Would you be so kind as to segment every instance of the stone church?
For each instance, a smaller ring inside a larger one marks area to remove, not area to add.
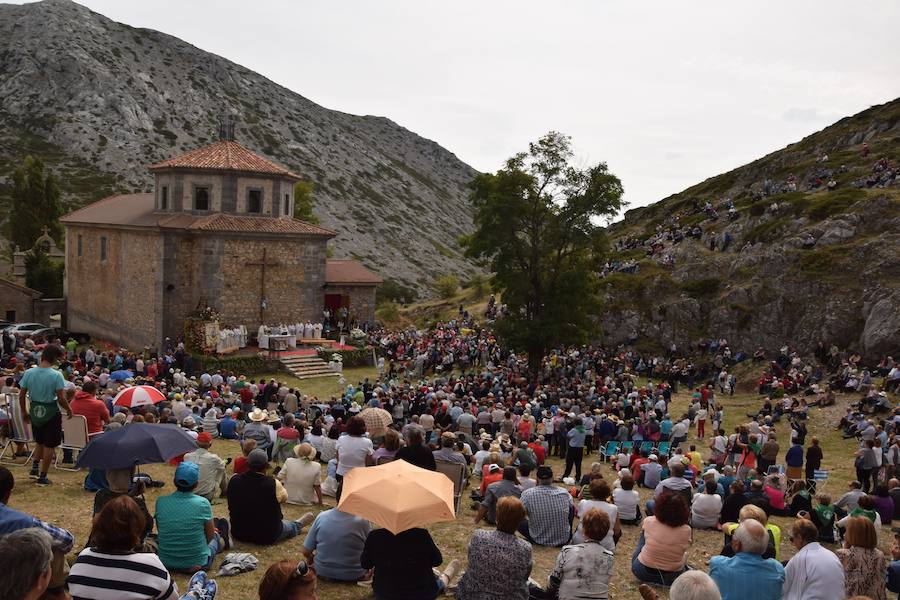
[[[321,321],[325,304],[347,306],[350,315],[362,322],[374,320],[375,288],[381,280],[357,262],[327,260],[326,245],[336,232],[293,218],[293,185],[300,177],[235,142],[225,127],[222,140],[148,167],[155,179],[153,193],[114,195],[67,214],[61,219],[66,231],[65,282],[68,328],[131,348],[162,347],[165,339],[182,337],[185,317],[200,307],[209,306],[219,311],[221,325],[244,326],[253,333],[263,324]]]

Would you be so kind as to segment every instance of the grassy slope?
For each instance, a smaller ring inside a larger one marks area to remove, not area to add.
[[[83,475],[56,471],[50,474],[56,484],[48,488],[38,488],[29,481],[24,469],[14,468],[18,484],[13,493],[11,505],[68,528],[76,534],[77,544],[83,544],[88,533],[92,497],[81,489]],[[854,446],[851,440],[843,440],[834,427],[850,397],[840,397],[837,405],[823,410],[814,410],[811,415],[810,432],[820,438],[825,453],[824,466],[832,470],[832,478],[825,489],[835,497],[842,493],[852,476],[852,463],[849,458]],[[301,555],[302,536],[274,547],[259,547],[242,544],[236,544],[237,551],[250,551],[261,560],[259,571],[219,580],[219,600],[246,600],[256,597],[256,587],[266,568],[275,561],[283,559],[298,560]],[[458,557],[465,563],[467,543],[473,528],[471,521],[474,514],[465,501],[455,522],[436,525],[429,528],[444,556],[445,562]],[[637,542],[638,528],[625,527],[616,560],[615,573],[611,583],[611,598],[636,598],[637,583],[629,571],[630,556]],[[721,549],[722,534],[697,530],[688,563],[697,568],[705,568],[709,558]],[[723,400],[726,407],[725,428],[729,429],[746,419],[745,414],[754,410],[762,403],[756,394],[746,393]],[[358,587],[322,583],[320,597],[332,600],[368,599],[370,591]],[[557,556],[557,549],[535,547],[533,577],[544,582]],[[304,393],[314,393],[323,396],[336,392],[336,380],[328,378],[299,384]],[[213,450],[223,457],[236,456],[239,451],[236,442],[215,441]],[[173,472],[170,466],[154,465],[146,469],[157,478],[169,482]],[[287,505],[284,509],[286,518],[297,518],[307,510],[303,507]],[[891,540],[888,528],[883,528],[880,537],[882,551],[888,552]],[[687,396],[682,393],[675,398],[675,412],[686,408]],[[781,551],[784,559],[794,554],[785,534]],[[214,505],[215,515],[227,517],[227,507],[223,502]],[[160,491],[154,489],[146,495],[151,510]],[[787,427],[782,423],[778,429],[782,447],[787,439]],[[349,379],[365,376],[366,370],[351,370]],[[784,529],[788,527],[790,519],[775,518],[775,522]],[[551,463],[557,473],[561,468],[560,462],[552,458]],[[187,578],[177,575],[178,585],[183,589]],[[641,490],[643,500],[649,498],[649,490]],[[173,489],[169,483],[161,492],[170,493]],[[589,467],[591,459],[585,457],[584,466]]]
[[[649,206],[636,208],[626,212],[624,220],[611,226],[610,235],[613,239],[619,236],[652,232],[656,225],[668,219],[674,214],[690,206],[692,200],[704,201],[716,199],[729,194],[738,206],[749,200],[748,185],[753,182],[759,182],[768,177],[779,183],[794,173],[802,183],[804,174],[817,166],[816,157],[828,153],[829,160],[824,166],[835,169],[843,165],[849,168],[848,172],[835,178],[839,186],[869,173],[877,157],[887,156],[896,160],[900,154],[900,138],[893,129],[900,120],[900,98],[882,105],[874,106],[853,116],[847,117],[822,130],[784,148],[731,171],[715,176]],[[870,154],[866,159],[861,156],[862,143],[849,144],[855,134],[877,126],[887,133],[878,132],[869,140]]]

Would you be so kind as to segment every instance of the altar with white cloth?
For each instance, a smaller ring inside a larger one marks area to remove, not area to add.
[[[331,341],[322,338],[323,328],[323,323],[299,323],[264,325],[259,326],[257,338],[259,348],[269,350],[277,351],[297,348],[298,344],[313,345],[324,344]]]

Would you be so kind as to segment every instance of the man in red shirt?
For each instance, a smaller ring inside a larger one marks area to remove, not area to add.
[[[85,416],[87,422],[88,434],[91,435],[102,432],[105,424],[109,424],[110,416],[106,404],[95,396],[97,389],[97,383],[92,380],[84,381],[81,391],[78,391],[70,404],[73,414]]]
[[[106,404],[102,401],[96,398],[97,384],[93,379],[86,380],[81,389],[70,402],[70,406],[74,415],[81,415],[85,417],[87,422],[87,428],[89,436],[102,432],[105,424],[109,424],[110,416]],[[67,464],[72,462],[73,454],[71,450],[63,449],[63,463]]]
[[[538,440],[534,440],[527,445],[534,453],[537,460],[537,465],[543,465],[545,461],[545,450],[541,442],[543,440],[543,436],[539,436]]]

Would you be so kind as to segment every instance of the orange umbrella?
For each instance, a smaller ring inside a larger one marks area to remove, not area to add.
[[[344,476],[342,496],[338,508],[342,511],[364,518],[396,534],[406,530],[432,523],[455,520],[453,482],[442,473],[423,469],[402,460],[396,460],[379,466],[354,468]]]
[[[376,437],[384,435],[386,429],[393,421],[391,414],[387,411],[383,409],[375,407],[370,407],[361,411],[359,415],[366,423],[368,433],[372,437]]]

